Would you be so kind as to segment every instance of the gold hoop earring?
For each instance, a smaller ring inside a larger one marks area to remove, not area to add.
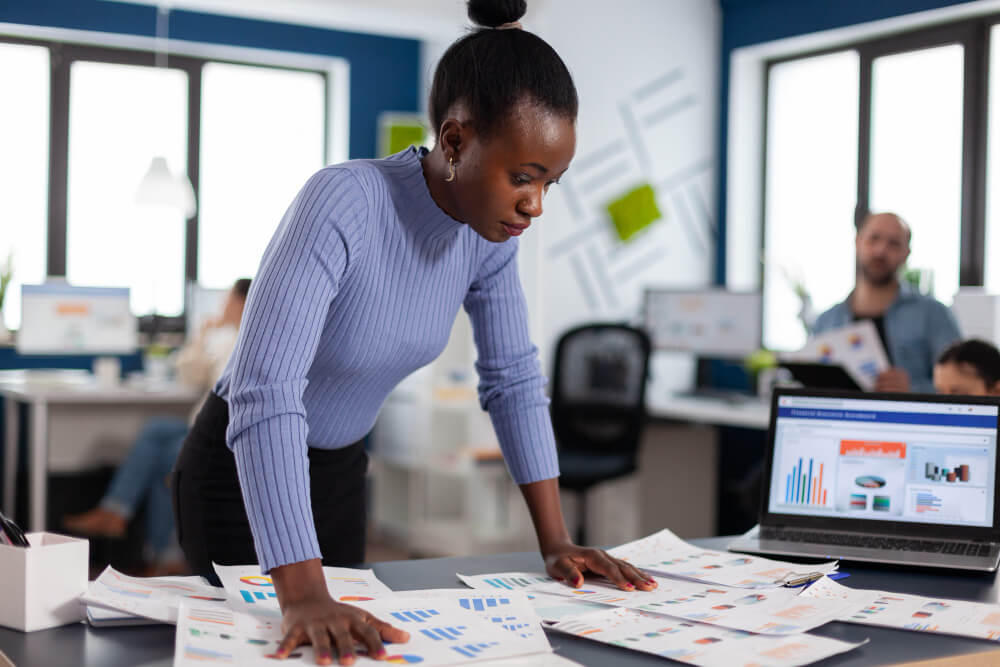
[[[456,172],[454,163],[453,158],[449,158],[449,176],[445,179],[445,182],[453,182],[456,178]]]

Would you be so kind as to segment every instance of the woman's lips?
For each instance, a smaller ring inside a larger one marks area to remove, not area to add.
[[[520,236],[529,225],[517,226],[504,222],[500,222],[511,236]]]

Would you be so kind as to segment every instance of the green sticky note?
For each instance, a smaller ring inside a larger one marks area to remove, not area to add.
[[[420,146],[424,144],[425,131],[422,125],[395,123],[389,126],[388,131],[388,140],[382,157],[400,152],[412,145],[416,146]]]
[[[621,241],[626,241],[656,221],[662,218],[662,214],[657,205],[653,188],[648,184],[644,184],[633,189],[607,205],[607,210]]]

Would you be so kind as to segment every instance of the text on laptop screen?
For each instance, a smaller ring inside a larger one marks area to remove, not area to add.
[[[887,400],[782,396],[778,400],[769,502],[769,513],[991,527],[993,522],[998,407],[989,405]]]

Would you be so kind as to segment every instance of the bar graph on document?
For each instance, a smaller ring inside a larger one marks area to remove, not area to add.
[[[458,578],[470,588],[479,589],[520,590],[530,589],[539,585],[554,581],[551,577],[540,573],[509,572],[496,574],[480,575],[469,575],[457,574]]]
[[[807,458],[798,457],[790,468],[784,474],[784,483],[785,489],[783,494],[784,504],[789,505],[801,505],[819,507],[829,506],[833,501],[829,493],[829,484],[831,471],[829,464],[811,457]]]

